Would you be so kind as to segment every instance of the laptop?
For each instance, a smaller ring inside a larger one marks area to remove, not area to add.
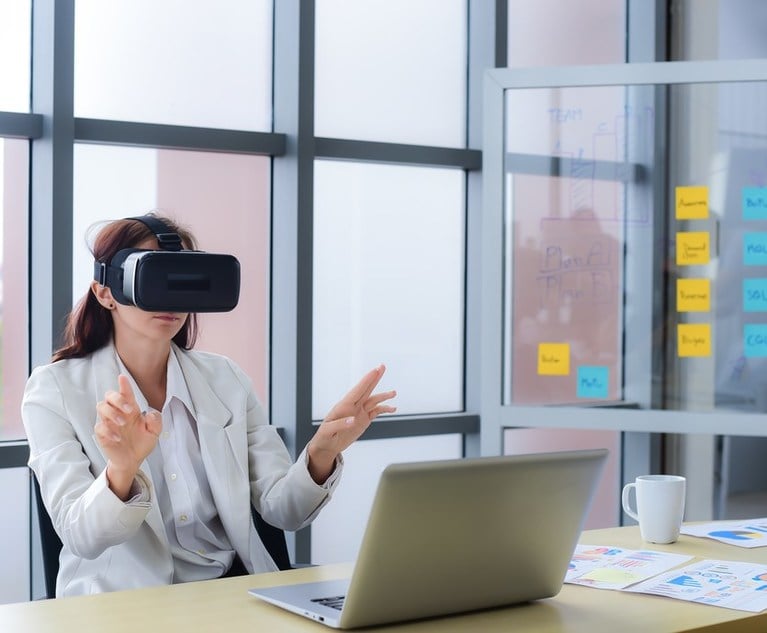
[[[560,591],[600,474],[607,457],[607,449],[392,464],[381,475],[357,559],[350,579],[250,589],[251,595],[334,628],[353,628],[446,615],[516,604],[553,596]]]

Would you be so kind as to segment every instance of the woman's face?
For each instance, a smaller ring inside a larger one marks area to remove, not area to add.
[[[99,294],[104,290],[97,290],[97,298],[106,307],[112,306],[111,311],[114,325],[115,339],[116,343],[137,343],[142,340],[156,344],[168,344],[182,328],[188,317],[189,313],[163,312],[148,312],[134,306],[120,304],[113,299],[109,290],[104,288],[108,294],[105,301]],[[150,238],[138,244],[135,248],[146,249],[159,249],[156,239]]]

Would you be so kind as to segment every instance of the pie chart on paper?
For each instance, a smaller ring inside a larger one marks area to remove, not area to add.
[[[767,536],[764,532],[747,530],[748,529],[736,529],[732,530],[723,530],[713,531],[708,534],[713,538],[719,538],[740,541],[747,541],[761,539],[765,539]]]

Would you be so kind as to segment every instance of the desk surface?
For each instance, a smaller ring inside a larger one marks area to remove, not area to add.
[[[67,633],[144,633],[176,631],[225,631],[229,633],[280,632],[284,631],[321,633],[332,629],[262,602],[246,593],[249,588],[314,580],[333,579],[349,576],[351,565],[345,564],[300,569],[290,571],[80,597],[12,604],[0,606],[0,632]],[[609,632],[632,633],[697,631],[762,633],[767,630],[767,613],[755,614],[652,596],[566,585],[556,597],[520,606],[364,630],[388,630],[406,633],[463,633],[471,631]],[[652,545],[653,549],[690,554],[700,558],[756,561],[767,564],[767,548],[746,549],[682,535],[676,544],[664,546]],[[585,531],[580,542],[634,548],[644,547],[636,527]]]

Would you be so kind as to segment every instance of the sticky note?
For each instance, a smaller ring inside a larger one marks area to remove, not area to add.
[[[744,312],[767,312],[767,278],[748,278],[743,280],[743,308]]]
[[[742,189],[742,214],[744,220],[763,220],[767,219],[767,188],[761,187],[752,187]]]
[[[677,279],[677,311],[682,312],[706,312],[710,311],[711,288],[710,280],[702,278]]]
[[[675,194],[676,205],[675,206],[676,211],[675,216],[677,220],[707,219],[709,213],[708,196],[708,186],[685,186],[683,187],[676,187]]]
[[[767,265],[767,233],[763,232],[750,232],[743,235],[743,259],[744,265],[759,266]]]
[[[577,373],[577,389],[576,394],[578,398],[583,398],[604,399],[608,397],[609,375],[609,368],[606,366],[579,366]]]
[[[678,353],[679,357],[707,357],[711,355],[711,327],[709,323],[703,324],[678,324]]]
[[[570,345],[567,343],[540,343],[538,347],[538,375],[569,375],[570,351]]]
[[[746,358],[761,357],[767,357],[767,324],[746,324],[744,327],[744,355]]]
[[[677,232],[676,237],[676,261],[677,265],[699,265],[709,263],[710,255],[710,234],[707,232]]]

